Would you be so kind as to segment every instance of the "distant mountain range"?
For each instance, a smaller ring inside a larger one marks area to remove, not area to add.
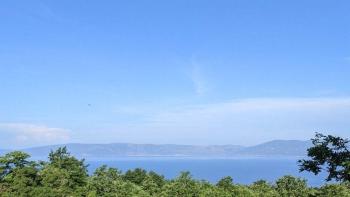
[[[42,146],[24,149],[20,150],[30,154],[34,158],[39,158],[43,159],[47,157],[50,151],[58,148],[59,147],[66,146],[73,155],[79,158],[85,158],[89,160],[102,159],[110,159],[124,157],[282,157],[301,157],[306,155],[307,148],[311,146],[311,141],[285,140],[275,140],[254,146],[249,146],[247,147],[235,145],[211,145],[207,146],[187,145],[183,145],[165,144],[161,145],[151,144],[111,143],[113,144],[80,144],[76,143],[57,145]],[[0,150],[0,154],[11,151],[9,150]]]

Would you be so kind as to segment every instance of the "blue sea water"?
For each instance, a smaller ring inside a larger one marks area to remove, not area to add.
[[[200,180],[204,179],[209,181],[215,183],[221,178],[225,176],[231,176],[235,183],[245,184],[249,184],[260,179],[263,179],[272,182],[284,175],[291,175],[303,178],[307,180],[309,186],[318,186],[324,184],[325,174],[321,174],[317,176],[307,172],[300,173],[298,167],[297,158],[219,158],[215,159],[209,158],[184,158],[172,157],[168,158],[148,157],[141,157],[131,158],[117,158],[112,160],[88,161],[89,167],[88,166],[90,174],[98,167],[105,164],[110,167],[115,167],[124,172],[129,169],[133,169],[139,167],[148,170],[152,170],[163,175],[167,178],[174,178],[182,171],[190,171],[193,177]]]

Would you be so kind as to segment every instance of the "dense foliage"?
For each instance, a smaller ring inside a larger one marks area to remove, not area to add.
[[[313,147],[311,147],[307,150],[308,156],[312,159],[306,160],[300,160],[300,171],[309,171],[317,175],[322,170],[328,171],[328,176],[326,180],[329,181],[333,179],[337,181],[350,181],[350,161],[349,140],[334,136],[330,135],[324,135],[320,133],[316,133],[315,139],[312,139]]]
[[[264,180],[259,180],[249,185],[235,184],[231,177],[224,177],[215,184],[210,183],[204,180],[194,180],[189,172],[183,172],[177,177],[170,180],[152,171],[148,171],[138,168],[123,173],[117,169],[108,167],[104,165],[96,169],[90,176],[87,171],[87,166],[84,160],[79,160],[71,155],[64,146],[49,154],[48,161],[31,161],[28,154],[18,151],[12,152],[0,157],[0,197],[66,197],[70,196],[97,197],[209,197],[305,197],[321,196],[326,197],[350,197],[350,154],[348,148],[348,140],[330,135],[326,136],[317,133],[315,139],[312,140],[314,146],[308,149],[308,155],[312,159],[299,161],[301,169],[317,174],[325,167],[329,174],[327,180],[335,179],[341,183],[327,184],[318,188],[308,187],[306,180],[288,175],[280,178],[274,183],[270,183]]]
[[[257,197],[269,196],[274,197],[333,196],[350,196],[350,185],[345,182],[338,184],[330,184],[317,188],[312,188],[308,187],[306,181],[292,176],[284,176],[277,180],[274,184],[261,180],[249,185],[234,184],[232,177],[224,177],[215,184],[202,180],[194,180],[189,172],[183,172],[176,178],[168,180],[163,176],[151,171],[149,172],[139,168],[123,173],[117,169],[104,166],[97,168],[93,174],[89,176],[87,170],[84,160],[79,160],[69,154],[64,147],[51,152],[47,162],[39,161],[41,162],[30,161],[28,154],[17,151],[9,153],[4,156],[0,157],[0,196],[5,197],[31,197],[29,196],[42,197],[84,196],[91,197],[103,196],[108,197],[139,197],[202,197],[206,196],[211,197],[231,197],[235,196],[250,197],[248,196]]]

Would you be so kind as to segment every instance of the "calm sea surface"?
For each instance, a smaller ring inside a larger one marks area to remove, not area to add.
[[[164,175],[168,178],[174,178],[182,171],[190,171],[194,178],[199,179],[204,179],[214,183],[224,176],[232,176],[235,183],[249,184],[259,179],[263,179],[272,182],[284,175],[291,175],[307,179],[309,185],[314,186],[322,185],[324,182],[325,175],[323,174],[315,176],[310,173],[299,173],[298,169],[297,158],[239,158],[211,159],[199,158],[201,159],[193,158],[141,158],[118,158],[113,160],[93,161],[86,161],[89,165],[89,173],[93,172],[98,167],[104,164],[108,165],[110,167],[115,167],[124,172],[129,169],[133,169],[139,167],[147,170],[151,170]]]

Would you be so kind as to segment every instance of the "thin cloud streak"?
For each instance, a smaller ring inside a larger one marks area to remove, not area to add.
[[[203,105],[197,105],[184,107],[182,110],[178,110],[175,112],[171,112],[171,111],[160,113],[156,116],[151,118],[150,120],[155,120],[155,122],[162,122],[162,120],[171,119],[176,120],[180,117],[189,116],[196,114],[202,114],[202,116],[206,114],[211,115],[215,115],[231,113],[240,113],[261,112],[284,111],[307,111],[311,110],[318,111],[324,111],[350,107],[350,98],[282,98],[278,99],[270,98],[258,98],[254,99],[235,100],[228,102],[218,103]],[[216,119],[216,117],[209,116],[212,118]]]
[[[171,143],[177,143],[182,142],[186,143],[197,142],[202,142],[212,144],[240,144],[244,145],[260,143],[266,141],[276,139],[291,139],[290,136],[295,136],[299,139],[305,140],[313,136],[314,132],[319,131],[341,135],[345,135],[350,125],[348,121],[350,117],[350,98],[259,98],[255,99],[235,100],[234,101],[204,105],[185,107],[181,110],[162,112],[148,118],[148,123],[139,128],[139,132],[146,130],[160,141],[159,136],[164,136],[164,140]],[[172,139],[172,141],[167,140]]]
[[[209,88],[208,89],[208,85],[202,73],[201,68],[198,64],[197,62],[193,61],[192,64],[192,69],[190,77],[192,81],[196,95],[201,96],[208,92]]]

